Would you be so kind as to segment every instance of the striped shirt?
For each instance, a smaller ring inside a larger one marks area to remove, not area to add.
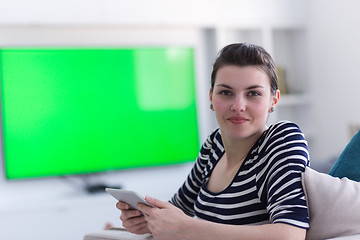
[[[173,197],[171,203],[183,210],[188,215],[213,222],[236,225],[255,225],[269,223],[284,223],[303,228],[309,228],[309,221],[307,207],[304,193],[301,182],[301,173],[309,163],[307,144],[303,134],[297,125],[288,121],[281,121],[269,127],[252,147],[231,183],[227,188],[218,193],[210,192],[206,186],[212,171],[218,161],[223,155],[225,151],[219,128],[211,134],[204,143],[195,164],[183,185]]]

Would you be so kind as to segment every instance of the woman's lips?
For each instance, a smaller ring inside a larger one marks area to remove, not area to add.
[[[227,119],[229,120],[229,121],[234,124],[240,124],[244,123],[248,121],[248,119],[243,117],[231,117]]]

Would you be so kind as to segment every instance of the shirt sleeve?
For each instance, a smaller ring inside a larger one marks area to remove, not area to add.
[[[266,201],[271,223],[284,223],[306,229],[309,228],[309,219],[307,206],[304,192],[301,181],[301,173],[305,171],[305,166],[309,165],[309,157],[307,143],[302,132],[297,125],[289,122],[282,122],[274,126],[269,132],[267,145],[265,149],[265,153],[268,157],[267,167],[262,170],[258,177],[259,183],[261,183],[259,194],[261,194],[260,198]]]
[[[205,167],[209,164],[211,156],[214,152],[213,147],[214,143],[213,140],[216,135],[218,131],[214,131],[206,140],[202,146],[198,156],[194,165],[187,178],[183,184],[179,189],[175,195],[171,198],[170,202],[174,205],[183,210],[187,215],[191,216],[195,215],[194,209],[194,205],[205,177]]]

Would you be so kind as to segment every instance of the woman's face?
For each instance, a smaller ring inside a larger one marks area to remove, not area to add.
[[[210,100],[223,136],[238,139],[244,139],[255,136],[260,136],[265,129],[268,115],[271,108],[275,106],[279,98],[279,90],[275,95],[271,94],[270,81],[268,76],[262,71],[255,66],[245,66],[243,67],[231,65],[227,65],[220,68],[217,73],[214,86],[210,91]]]

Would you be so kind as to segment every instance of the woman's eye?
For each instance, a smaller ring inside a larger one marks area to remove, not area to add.
[[[233,95],[232,94],[232,92],[227,90],[223,90],[219,92],[220,95],[229,96]]]
[[[260,92],[256,91],[249,91],[248,94],[248,96],[257,96],[261,95]]]

